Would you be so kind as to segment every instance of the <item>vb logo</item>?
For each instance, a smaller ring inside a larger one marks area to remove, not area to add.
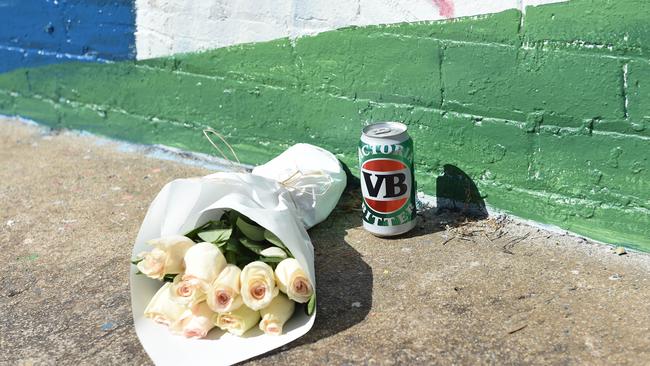
[[[412,179],[410,169],[401,161],[389,159],[374,159],[363,162],[361,169],[362,180],[361,184],[363,197],[365,202],[370,208],[379,213],[387,214],[397,211],[405,205],[410,196]]]

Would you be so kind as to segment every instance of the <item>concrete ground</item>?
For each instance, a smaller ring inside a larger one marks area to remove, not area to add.
[[[251,364],[585,364],[650,365],[650,255],[641,253],[615,254],[612,248],[566,234],[548,232],[501,216],[473,222],[453,212],[424,212],[416,230],[404,237],[390,240],[376,238],[359,227],[358,193],[346,194],[330,218],[310,231],[316,250],[319,311],[315,327],[306,336],[274,352],[253,359]],[[130,307],[128,273],[132,244],[148,204],[164,184],[171,179],[210,173],[206,169],[150,158],[138,153],[120,151],[119,145],[90,137],[49,131],[0,117],[0,288],[0,364],[120,364],[151,364],[134,333]]]

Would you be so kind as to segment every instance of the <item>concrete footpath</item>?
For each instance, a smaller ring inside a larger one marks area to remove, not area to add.
[[[650,365],[650,255],[634,252],[618,256],[610,247],[565,234],[545,231],[501,216],[473,222],[453,212],[424,212],[416,230],[399,239],[378,239],[361,229],[358,193],[346,194],[330,218],[310,231],[316,252],[319,311],[315,326],[306,336],[272,353],[255,358],[250,364],[405,364],[409,365],[450,364],[605,364]],[[149,203],[165,183],[172,179],[210,173],[207,169],[148,157],[140,152],[126,152],[117,144],[91,137],[45,130],[0,116],[0,365],[151,364],[134,333],[130,306],[128,277],[132,244]]]

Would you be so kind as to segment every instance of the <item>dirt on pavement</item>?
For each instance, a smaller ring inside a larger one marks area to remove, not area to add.
[[[361,228],[357,192],[347,192],[329,219],[309,231],[315,246],[318,287],[318,314],[315,326],[307,335],[280,349],[252,360],[250,364],[427,364],[614,364],[641,365],[650,363],[650,255],[641,253],[616,254],[613,248],[564,233],[551,232],[502,216],[474,221],[457,212],[430,210],[422,213],[416,230],[397,239],[378,239]],[[102,139],[46,129],[0,116],[0,264],[4,272],[0,279],[0,364],[129,364],[151,364],[134,333],[130,304],[128,278],[132,245],[149,203],[166,182],[175,178],[203,175],[211,171],[199,167],[147,157],[142,151],[124,152],[120,144]]]

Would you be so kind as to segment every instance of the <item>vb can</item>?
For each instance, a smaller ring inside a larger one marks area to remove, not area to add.
[[[371,124],[363,128],[359,146],[360,181],[363,200],[362,204],[363,222],[364,229],[377,236],[392,236],[404,233],[412,229],[416,222],[416,207],[415,196],[416,188],[413,159],[414,155],[413,141],[408,134],[406,125],[396,122],[383,122]]]

